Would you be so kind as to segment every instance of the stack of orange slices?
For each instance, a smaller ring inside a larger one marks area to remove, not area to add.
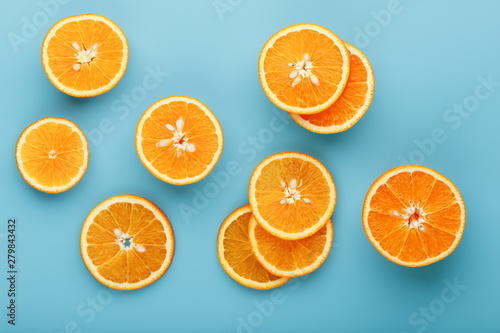
[[[220,228],[218,238],[218,257],[225,271],[238,282],[248,287],[259,289],[269,289],[285,284],[290,278],[308,274],[320,267],[329,254],[333,239],[333,227],[331,218],[336,202],[336,191],[333,179],[324,165],[316,159],[303,153],[287,152],[272,155],[261,162],[253,172],[249,186],[249,200],[250,204],[239,208],[229,215]]]
[[[324,134],[340,132],[347,130],[360,120],[370,106],[374,91],[374,75],[369,61],[361,51],[352,45],[342,41],[339,37],[329,30],[316,24],[305,23],[290,26],[274,34],[265,44],[260,54],[259,63],[259,76],[264,92],[275,105],[288,112],[298,124],[311,131]]]

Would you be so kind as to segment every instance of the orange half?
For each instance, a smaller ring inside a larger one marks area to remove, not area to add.
[[[465,205],[459,191],[451,181],[437,172],[427,167],[416,165],[406,165],[389,170],[377,179],[368,192],[365,200],[363,212],[363,222],[365,233],[370,241],[380,253],[390,260],[401,265],[413,267],[428,265],[444,258],[454,251],[460,241],[464,230],[466,217]]]
[[[290,278],[304,275],[312,272],[321,266],[326,259],[331,249],[333,238],[333,227],[331,219],[318,231],[314,234],[306,238],[297,240],[285,240],[274,236],[266,231],[257,222],[253,215],[249,224],[249,238],[252,249],[257,259],[266,270],[276,275]]]
[[[22,176],[27,183],[38,190],[49,193],[58,193],[68,190],[80,181],[88,167],[89,155],[88,143],[83,133],[76,124],[66,119],[54,117],[47,117],[39,120],[27,127],[22,133],[16,145],[16,160],[17,166]]]
[[[99,95],[113,88],[122,77],[127,67],[129,51],[127,40],[122,30],[112,21],[104,16],[93,14],[84,14],[65,18],[56,23],[48,32],[43,42],[41,55],[43,67],[47,76],[57,89],[69,95],[77,97],[86,97]]]
[[[98,281],[107,286],[115,289],[126,290],[137,289],[151,284],[163,275],[169,267],[173,257],[175,244],[173,230],[167,217],[155,204],[144,198],[132,195],[119,195],[106,200],[93,209],[84,222],[80,240],[82,259],[91,273]]]
[[[350,54],[350,75],[345,89],[338,99],[329,107],[325,110],[315,114],[307,115],[302,115],[290,113],[291,117],[300,125],[305,128],[316,133],[327,134],[341,132],[350,128],[360,120],[369,108],[373,98],[375,84],[373,72],[372,68],[368,60],[362,52],[351,44],[344,42]]]
[[[248,204],[237,209],[226,218],[219,230],[217,247],[219,260],[224,269],[234,280],[247,287],[258,289],[271,289],[282,285],[290,279],[270,274],[257,260],[251,248],[248,233],[249,221],[252,214],[251,209]]]
[[[319,25],[308,23],[304,23],[287,27],[274,34],[265,44],[260,54],[259,63],[259,76],[264,92],[273,103],[280,108],[289,112],[301,114],[313,114],[324,110],[334,103],[342,93],[347,83],[350,65],[349,52],[339,37],[329,30]]]
[[[249,187],[249,199],[253,214],[260,225],[268,232],[279,238],[291,240],[304,238],[313,234],[323,227],[332,215],[336,201],[336,189],[332,177],[324,165],[316,159],[306,154],[294,152],[286,152],[273,155],[262,161],[255,169],[251,177]]]
[[[136,150],[141,161],[154,176],[170,184],[181,185],[197,182],[207,176],[214,167],[222,153],[223,145],[223,133],[220,125],[214,114],[202,103],[194,98],[183,96],[170,96],[155,103],[145,111],[137,126],[136,135]]]

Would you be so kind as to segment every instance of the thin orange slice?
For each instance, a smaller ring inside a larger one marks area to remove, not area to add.
[[[212,112],[202,103],[194,98],[182,96],[170,96],[155,103],[146,110],[138,123],[136,133],[136,149],[141,161],[154,176],[170,184],[180,185],[194,183],[206,177],[214,167],[222,153],[223,145],[223,134],[220,124]]]
[[[270,100],[278,107],[289,112],[301,114],[313,114],[325,110],[337,100],[346,86],[349,75],[350,61],[347,49],[339,37],[329,30],[316,24],[304,23],[287,27],[274,34],[265,44],[260,54],[259,63],[259,77],[264,91]]]
[[[258,222],[265,230],[279,238],[291,240],[304,238],[313,234],[323,227],[332,215],[336,201],[336,189],[332,177],[324,165],[316,159],[306,154],[293,152],[286,152],[273,155],[262,161],[256,168],[251,177],[249,187],[249,199],[253,214]]]
[[[16,146],[16,160],[17,166],[22,176],[27,183],[38,190],[49,193],[58,193],[68,190],[81,180],[88,166],[89,154],[88,143],[83,133],[76,124],[66,119],[53,117],[40,119],[26,128],[21,134]]]
[[[316,133],[327,134],[341,132],[350,128],[361,119],[368,109],[372,101],[374,90],[375,82],[372,68],[368,60],[362,52],[351,44],[344,42],[350,54],[350,75],[345,89],[338,99],[329,107],[325,110],[316,114],[306,115],[302,115],[290,113],[291,117],[300,125],[305,128]]]
[[[331,219],[318,231],[314,234],[306,238],[297,240],[286,240],[276,237],[269,233],[258,224],[256,219],[252,216],[249,223],[249,236],[251,247],[257,259],[265,269],[275,275],[290,278],[304,275],[310,273],[320,267],[326,259],[331,249],[333,238],[333,227]]]
[[[93,209],[84,222],[81,234],[80,243],[83,261],[91,273],[99,282],[114,289],[129,290],[141,288],[152,283],[162,276],[170,266],[174,253],[175,240],[172,228],[166,215],[152,202],[142,197],[131,195],[119,195],[106,200]]]
[[[48,32],[42,44],[42,63],[46,74],[55,87],[66,94],[77,97],[86,97],[99,95],[113,88],[121,79],[127,67],[129,51],[126,38],[122,30],[112,21],[104,16],[93,14],[84,14],[65,18],[56,23]]]
[[[370,241],[380,253],[390,260],[401,265],[413,267],[428,265],[444,258],[454,251],[460,241],[464,230],[466,217],[465,205],[459,191],[451,181],[437,172],[427,167],[416,165],[407,165],[394,168],[386,172],[376,180],[369,190],[365,200],[363,212],[363,222],[365,233]]]
[[[220,227],[217,244],[219,261],[226,272],[236,281],[245,286],[256,289],[271,289],[285,284],[289,279],[271,274],[258,262],[251,248],[248,236],[249,222],[252,213],[249,205],[245,205],[237,209],[228,216]]]

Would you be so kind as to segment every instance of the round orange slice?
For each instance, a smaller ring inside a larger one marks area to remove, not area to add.
[[[326,259],[331,249],[333,238],[333,227],[331,219],[318,231],[314,234],[306,238],[297,240],[285,240],[274,236],[267,232],[258,223],[253,215],[249,223],[249,236],[251,247],[257,259],[265,269],[275,275],[290,278],[304,275],[310,273],[320,267]]]
[[[65,18],[56,23],[48,32],[43,42],[41,56],[44,69],[47,76],[57,89],[69,95],[77,97],[86,97],[99,95],[113,88],[122,77],[127,67],[129,51],[126,37],[120,28],[112,21],[104,16],[93,14],[84,14]]]
[[[155,103],[146,110],[138,123],[136,133],[136,149],[141,161],[154,176],[170,184],[180,185],[194,183],[206,177],[214,167],[222,153],[223,145],[223,134],[220,124],[212,112],[202,103],[194,98],[182,96],[170,96]]]
[[[306,154],[294,152],[286,152],[273,155],[262,161],[256,168],[251,177],[249,187],[249,199],[253,214],[260,225],[267,231],[277,237],[290,240],[305,238],[313,234],[323,227],[333,213],[336,201],[336,189],[332,177],[324,165],[316,159]]]
[[[344,42],[350,54],[350,75],[346,87],[338,99],[329,107],[325,110],[315,114],[307,115],[302,115],[290,113],[291,117],[300,125],[305,128],[316,133],[327,134],[341,132],[350,128],[359,121],[366,112],[370,105],[373,97],[375,82],[372,68],[368,60],[362,52],[351,44]]]
[[[363,222],[365,233],[370,241],[380,253],[390,260],[400,265],[412,267],[428,265],[444,258],[454,251],[460,241],[464,230],[466,217],[465,205],[459,191],[451,181],[437,172],[427,167],[416,165],[407,165],[394,168],[386,172],[376,180],[369,190],[365,200],[363,212]]]
[[[249,221],[252,214],[251,209],[248,204],[237,209],[228,216],[220,227],[217,246],[219,261],[226,272],[236,281],[245,286],[256,289],[271,289],[285,284],[290,279],[277,276],[268,272],[256,259],[251,247],[248,236],[249,226]]]
[[[280,108],[289,112],[301,114],[313,114],[325,110],[337,100],[346,86],[349,75],[350,61],[347,49],[339,37],[329,30],[316,24],[304,23],[287,27],[274,34],[265,44],[260,54],[259,63],[259,76],[264,92],[273,103]]]
[[[84,222],[81,234],[80,243],[83,261],[91,273],[99,282],[114,289],[129,290],[141,288],[152,283],[162,276],[170,266],[174,253],[174,234],[168,218],[155,204],[144,198],[132,195],[119,195],[106,200],[93,209]]]
[[[22,133],[17,142],[15,155],[17,166],[22,176],[27,183],[38,190],[49,193],[58,193],[68,190],[81,180],[88,166],[89,154],[88,143],[83,133],[76,124],[66,119],[51,117],[40,119],[26,128]]]

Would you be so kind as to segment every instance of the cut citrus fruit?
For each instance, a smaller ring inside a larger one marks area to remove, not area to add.
[[[437,172],[427,167],[416,165],[407,165],[394,168],[386,172],[376,180],[369,190],[365,200],[363,212],[363,222],[365,233],[370,241],[380,253],[390,260],[401,265],[413,267],[428,265],[444,258],[454,251],[461,239],[465,225],[466,215],[464,203],[459,191],[451,181]]]
[[[217,244],[219,261],[226,272],[235,280],[241,284],[248,287],[258,289],[269,289],[280,286],[286,283],[289,279],[271,274],[258,262],[251,248],[248,236],[249,226],[249,221],[252,214],[251,209],[248,204],[237,209],[228,216],[220,227]]]
[[[167,216],[152,202],[142,197],[131,195],[119,195],[106,200],[94,208],[84,222],[81,234],[80,243],[83,261],[91,273],[99,282],[114,289],[129,290],[141,288],[154,282],[164,274],[170,265],[174,254],[174,234]]]
[[[99,95],[113,88],[122,77],[127,67],[129,51],[126,37],[120,28],[112,21],[104,16],[93,14],[84,14],[65,18],[56,23],[48,32],[43,42],[41,56],[44,69],[49,79],[57,89],[69,95],[77,97],[86,97]]]
[[[347,84],[350,66],[349,53],[343,42],[333,32],[319,25],[307,23],[303,23],[287,27],[274,34],[265,44],[260,54],[259,63],[259,77],[264,91],[270,100],[278,107],[289,112],[301,114],[313,114],[324,110],[337,100]]]
[[[327,257],[330,251],[333,239],[333,228],[331,219],[318,231],[314,234],[306,238],[297,240],[286,240],[276,237],[269,233],[258,224],[254,216],[252,216],[249,223],[249,238],[252,249],[257,259],[265,269],[275,275],[290,278],[304,275],[310,273],[320,267]]]
[[[68,190],[80,181],[88,166],[89,154],[88,143],[82,131],[72,122],[63,118],[47,117],[39,120],[27,127],[22,133],[16,144],[16,160],[17,166],[22,176],[27,183],[38,190],[49,193],[58,193]]]
[[[316,159],[306,154],[293,152],[286,152],[273,155],[262,161],[256,168],[251,176],[249,188],[249,199],[253,214],[259,223],[265,230],[279,238],[291,240],[305,238],[315,233],[326,223],[333,213],[336,201],[336,189],[332,177],[324,165]]]
[[[155,103],[147,109],[141,118],[137,126],[136,137],[136,147],[140,160],[151,173],[158,178],[170,184],[180,185],[193,183],[202,179],[209,174],[217,162],[222,152],[223,146],[223,134],[219,123],[213,113],[202,103],[194,98],[182,96],[170,96]]]
[[[346,87],[338,99],[329,107],[325,110],[315,114],[308,115],[290,114],[295,121],[303,127],[311,131],[318,133],[327,134],[341,132],[350,128],[359,121],[366,112],[370,105],[373,97],[375,82],[372,68],[368,60],[362,52],[350,44],[344,42],[350,54],[350,75]]]

